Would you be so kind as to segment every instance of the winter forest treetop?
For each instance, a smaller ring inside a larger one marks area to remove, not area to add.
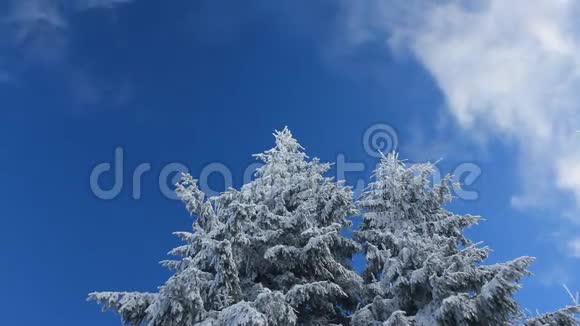
[[[189,213],[195,216],[192,232],[176,232],[185,244],[169,252],[178,259],[161,262],[174,273],[155,293],[125,292],[94,292],[88,298],[118,313],[125,324],[155,326],[230,325],[504,325],[512,324],[541,325],[579,325],[574,316],[580,312],[580,307],[572,306],[550,314],[527,319],[513,296],[521,288],[520,281],[527,274],[532,257],[520,257],[508,262],[491,265],[483,264],[490,250],[466,238],[463,230],[481,221],[478,216],[454,214],[445,208],[454,186],[449,176],[434,185],[429,181],[434,167],[430,164],[405,165],[394,152],[383,157],[370,184],[358,200],[354,200],[350,187],[325,175],[331,165],[308,157],[289,129],[275,132],[275,147],[255,156],[265,164],[256,171],[255,179],[238,189],[229,189],[216,196],[207,198],[190,175],[184,175],[176,190]],[[352,257],[358,253],[365,254],[366,266],[360,275],[352,267]],[[363,222],[351,238],[344,235],[344,230],[351,227],[350,217],[362,216]]]

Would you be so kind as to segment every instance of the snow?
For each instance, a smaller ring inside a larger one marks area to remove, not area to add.
[[[490,249],[473,243],[463,235],[463,229],[480,221],[479,216],[455,214],[445,209],[453,185],[449,176],[433,186],[429,180],[434,170],[431,164],[405,166],[394,153],[383,157],[374,174],[374,180],[356,203],[350,188],[324,175],[331,166],[316,159],[310,160],[289,130],[275,131],[275,147],[255,156],[265,164],[256,171],[256,178],[238,190],[231,189],[208,199],[191,175],[185,174],[176,189],[188,212],[196,217],[191,232],[175,232],[184,244],[168,252],[177,259],[161,262],[175,273],[159,289],[158,293],[118,292],[98,292],[90,294],[89,298],[118,313],[125,324],[155,326],[224,325],[447,325],[504,324],[517,321],[532,325],[576,325],[572,315],[579,312],[579,307],[571,307],[533,319],[522,320],[519,307],[513,296],[533,259],[525,257],[494,265],[484,265]],[[351,226],[350,219],[358,210],[363,215],[363,223],[352,239],[343,236],[341,230]],[[354,254],[363,251],[368,264],[361,276],[349,265]]]

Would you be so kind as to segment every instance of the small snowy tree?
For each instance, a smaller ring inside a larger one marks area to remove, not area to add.
[[[119,313],[124,323],[132,325],[165,326],[213,325],[323,325],[348,323],[348,312],[356,308],[362,292],[362,280],[349,265],[352,255],[361,248],[353,241],[341,235],[341,229],[351,224],[346,218],[354,213],[351,189],[324,176],[330,166],[315,159],[309,160],[288,129],[275,133],[276,144],[274,148],[256,156],[265,164],[257,170],[256,179],[237,190],[230,189],[217,196],[206,199],[190,175],[185,175],[177,187],[177,192],[191,214],[196,215],[192,233],[182,232],[176,233],[186,244],[169,252],[182,258],[162,263],[176,272],[156,293],[101,292],[90,294],[89,298]]]
[[[542,315],[536,317],[528,318],[524,320],[524,326],[550,326],[554,325],[561,326],[573,326],[580,325],[580,320],[576,317],[580,312],[580,305],[579,294],[578,292],[574,295],[565,284],[563,286],[565,290],[570,297],[573,305],[561,309],[555,312]]]
[[[353,325],[504,325],[520,318],[520,310],[512,295],[520,288],[519,280],[529,273],[527,268],[533,259],[529,257],[522,257],[509,262],[492,265],[482,265],[483,260],[488,256],[489,249],[473,243],[463,235],[464,228],[475,224],[480,220],[478,216],[453,214],[443,207],[451,198],[450,192],[453,186],[450,175],[435,185],[430,182],[434,167],[430,164],[404,165],[395,153],[383,158],[374,174],[375,179],[361,197],[359,204],[364,213],[361,227],[354,236],[363,244],[367,265],[363,275],[366,289],[366,304],[352,317]],[[570,315],[575,309],[568,309],[530,321],[529,325],[568,325],[572,324],[547,323],[547,321],[574,320]]]
[[[580,314],[580,306],[576,305],[563,308],[555,312],[542,315],[538,317],[528,319],[524,321],[524,326],[575,326],[580,325],[580,321],[574,316]]]

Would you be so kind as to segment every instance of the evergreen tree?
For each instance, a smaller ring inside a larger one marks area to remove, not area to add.
[[[580,321],[574,316],[580,314],[580,306],[576,305],[564,308],[552,313],[545,314],[541,316],[524,320],[524,326],[575,326],[580,325]]]
[[[363,274],[366,291],[365,305],[355,313],[352,319],[352,325],[505,325],[521,318],[520,310],[512,295],[520,288],[519,280],[529,273],[527,269],[533,258],[523,257],[508,262],[492,265],[482,265],[490,250],[473,243],[463,235],[463,229],[480,221],[478,216],[453,214],[443,207],[451,198],[450,192],[453,186],[450,175],[435,185],[430,180],[434,167],[430,164],[420,164],[408,166],[399,161],[396,154],[390,154],[382,159],[374,174],[374,180],[361,197],[359,204],[364,213],[361,227],[355,234],[355,238],[363,244],[367,265]],[[573,308],[528,321],[527,325],[574,325],[559,322],[576,320],[569,313],[579,312]]]
[[[287,128],[275,134],[275,148],[255,156],[265,164],[257,170],[255,180],[243,185],[240,190],[231,189],[207,199],[190,175],[184,175],[176,190],[189,212],[196,217],[192,232],[176,232],[185,244],[169,252],[179,259],[161,262],[174,273],[155,293],[123,292],[99,292],[90,294],[89,298],[118,313],[125,324],[153,326],[286,325],[492,325],[523,324],[527,326],[579,325],[574,315],[580,313],[577,305],[534,318],[525,319],[513,297],[533,258],[525,257],[494,265],[483,265],[490,249],[473,243],[463,235],[464,229],[481,221],[478,216],[453,214],[443,207],[451,200],[452,181],[449,175],[435,185],[430,180],[434,167],[429,164],[406,166],[393,154],[383,157],[371,183],[358,202],[363,214],[363,221],[353,240],[341,235],[341,230],[350,225],[348,217],[355,214],[351,188],[324,176],[331,166],[309,158]],[[351,269],[350,260],[360,249],[365,253],[367,263],[361,278]]]
[[[169,252],[182,258],[162,263],[174,271],[174,275],[155,293],[99,292],[90,294],[89,298],[118,313],[125,324],[157,326],[223,325],[323,325],[348,323],[348,312],[356,308],[362,292],[362,280],[349,266],[352,255],[360,248],[354,241],[341,235],[341,229],[351,224],[346,218],[354,213],[351,189],[324,176],[331,165],[320,163],[318,159],[309,160],[288,129],[275,133],[276,144],[274,148],[256,156],[265,164],[257,170],[256,178],[238,190],[230,189],[215,197],[206,198],[190,175],[185,175],[177,187],[177,192],[191,214],[196,216],[192,233],[182,232],[176,233],[186,244]]]

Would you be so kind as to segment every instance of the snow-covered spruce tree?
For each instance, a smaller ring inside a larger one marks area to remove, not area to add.
[[[352,256],[360,248],[354,241],[340,235],[340,229],[351,224],[346,218],[354,212],[351,189],[324,176],[330,164],[322,164],[317,159],[309,160],[288,129],[275,133],[276,144],[274,148],[256,156],[265,164],[257,170],[255,179],[238,190],[230,189],[215,197],[206,198],[190,175],[185,175],[177,187],[177,192],[191,214],[196,216],[192,233],[182,232],[177,233],[186,243],[169,253],[182,257],[178,260],[162,262],[174,271],[174,275],[155,293],[103,292],[93,293],[88,297],[119,313],[125,324],[156,326],[223,325],[323,325],[348,323],[348,312],[355,310],[362,294],[362,280],[348,264]]]
[[[434,185],[430,180],[434,167],[431,163],[407,166],[400,161],[396,154],[390,154],[382,159],[374,174],[374,180],[360,198],[359,204],[363,212],[363,221],[359,231],[355,232],[355,238],[363,244],[367,265],[363,275],[366,291],[365,303],[352,317],[352,325],[505,325],[521,320],[520,310],[512,295],[520,288],[519,279],[530,273],[526,269],[533,259],[529,257],[522,257],[509,262],[492,265],[482,265],[483,260],[488,256],[489,249],[473,243],[463,235],[463,229],[480,221],[478,216],[453,214],[443,207],[451,198],[450,191],[453,186],[450,175]],[[578,310],[564,310],[528,321],[528,325],[577,325],[573,324],[560,324],[561,320],[574,321],[570,313]]]
[[[552,313],[550,313],[537,317],[530,318],[524,321],[524,326],[575,326],[580,325],[580,320],[574,316],[580,314],[580,306],[576,305],[564,308]]]

